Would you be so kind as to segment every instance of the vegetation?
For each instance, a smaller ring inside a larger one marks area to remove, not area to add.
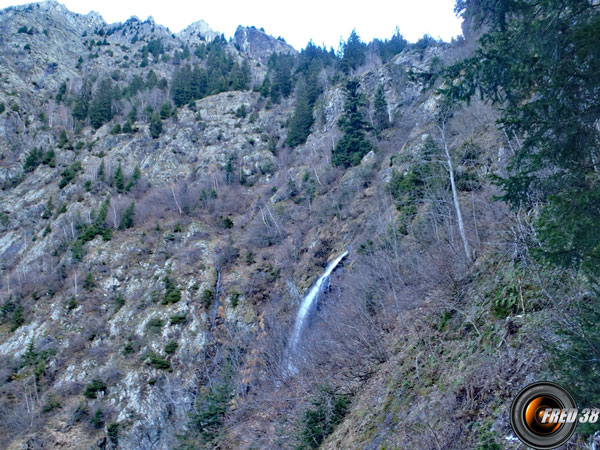
[[[338,122],[338,126],[340,127],[344,134],[340,140],[336,145],[332,152],[332,164],[336,166],[348,167],[357,165],[368,152],[374,149],[373,145],[366,137],[366,132],[371,128],[364,118],[362,109],[365,105],[365,101],[363,96],[358,90],[360,85],[358,80],[350,80],[344,85],[345,95],[345,100],[343,113]]]

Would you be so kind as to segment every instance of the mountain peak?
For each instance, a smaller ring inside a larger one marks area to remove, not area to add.
[[[298,52],[292,46],[288,44],[282,39],[273,37],[269,35],[262,29],[258,29],[254,26],[248,27],[244,27],[240,25],[236,30],[234,37],[235,45],[251,57],[263,62],[267,61],[271,54],[275,53],[294,54]]]

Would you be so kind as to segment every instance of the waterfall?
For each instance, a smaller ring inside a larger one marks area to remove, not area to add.
[[[330,275],[344,257],[348,256],[348,251],[346,251],[328,264],[324,272],[312,286],[303,299],[296,317],[294,328],[287,349],[287,369],[290,374],[296,373],[297,370],[292,361],[301,337],[301,334],[309,315],[320,295],[328,284]]]

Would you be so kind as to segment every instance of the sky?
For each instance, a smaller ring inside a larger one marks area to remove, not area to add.
[[[345,0],[304,0],[293,2],[266,0],[168,0],[155,1],[139,0],[60,0],[70,11],[85,14],[92,10],[100,13],[108,23],[121,22],[134,15],[143,20],[150,16],[158,23],[168,27],[173,32],[178,32],[193,22],[201,19],[207,22],[213,30],[224,33],[227,38],[233,35],[238,25],[262,27],[267,33],[276,37],[280,36],[297,49],[304,48],[311,38],[315,44],[337,49],[341,38],[346,39],[354,28],[363,41],[368,42],[375,38],[390,38],[397,26],[405,38],[412,42],[418,40],[424,33],[448,41],[453,37],[461,34],[460,21],[453,12],[454,0]],[[0,0],[0,8],[32,2],[15,0]]]

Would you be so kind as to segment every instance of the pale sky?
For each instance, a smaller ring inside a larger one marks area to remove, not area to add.
[[[168,27],[172,32],[178,32],[193,22],[203,18],[214,30],[224,33],[227,38],[233,35],[238,25],[263,27],[267,33],[276,37],[280,36],[297,49],[304,48],[311,38],[317,44],[337,49],[341,38],[346,39],[354,27],[363,41],[368,42],[374,38],[390,38],[397,25],[404,37],[410,41],[417,41],[424,33],[448,41],[453,37],[461,34],[460,21],[453,13],[454,0],[345,0],[304,0],[293,2],[266,0],[163,0],[159,1],[129,0],[61,0],[70,11],[85,14],[92,10],[99,12],[108,23],[123,22],[134,14],[144,21],[150,15],[158,23]],[[0,8],[31,2],[15,0],[0,0]]]

